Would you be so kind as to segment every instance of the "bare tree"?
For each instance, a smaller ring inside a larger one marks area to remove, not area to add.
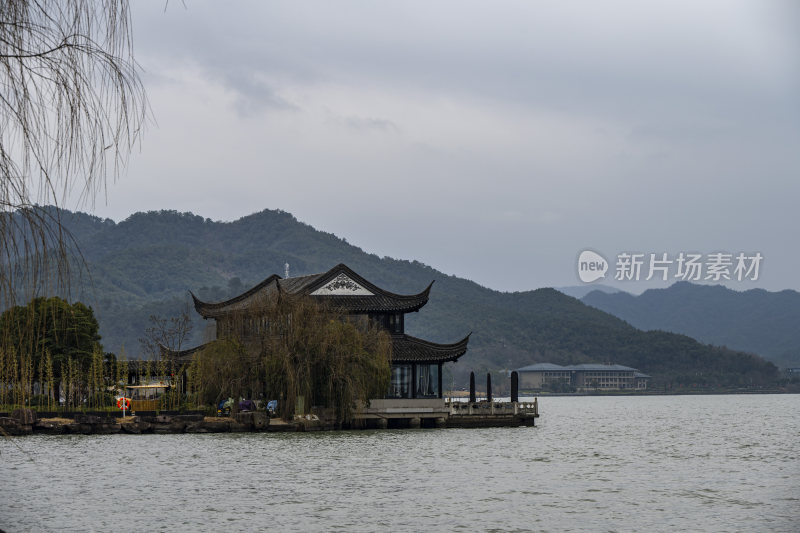
[[[104,187],[108,176],[117,177],[141,131],[147,109],[145,93],[133,59],[128,0],[3,0],[0,4],[0,304],[9,305],[20,285],[37,286],[54,276],[59,284],[68,280],[69,238],[62,229],[58,210],[40,209],[38,205],[62,205],[69,196],[77,194],[81,202],[92,201]]]
[[[193,326],[187,305],[179,316],[167,318],[154,315],[149,316],[150,326],[145,329],[145,335],[139,341],[144,353],[148,354],[152,360],[156,360],[163,356],[169,357],[174,354],[181,351],[183,344],[190,337]]]

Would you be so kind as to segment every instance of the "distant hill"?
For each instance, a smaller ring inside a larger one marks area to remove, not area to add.
[[[618,289],[606,285],[598,284],[586,284],[582,285],[562,287],[557,287],[556,290],[574,298],[581,299],[590,292],[597,291],[612,294],[622,292]]]
[[[656,385],[669,382],[675,385],[735,385],[771,383],[778,369],[758,357],[701,344],[686,336],[660,332],[642,332],[623,321],[553,289],[506,293],[487,289],[471,281],[447,275],[421,263],[375,256],[334,235],[317,230],[284,212],[267,210],[230,222],[216,222],[192,214],[169,211],[138,213],[119,223],[79,213],[63,213],[63,221],[78,242],[93,279],[77,296],[96,309],[105,348],[117,352],[124,345],[129,356],[136,356],[149,315],[174,316],[189,304],[188,289],[207,301],[220,300],[239,293],[274,273],[284,276],[284,263],[289,263],[292,276],[324,272],[341,261],[375,283],[397,293],[416,293],[435,280],[429,303],[420,312],[407,315],[406,328],[409,333],[438,342],[454,342],[472,330],[469,352],[448,370],[457,386],[465,386],[469,371],[482,372],[516,368],[538,362],[566,364],[588,362],[613,362],[637,368],[653,376]],[[197,325],[192,343],[202,342],[203,321],[190,309]]]
[[[792,290],[773,292],[757,289],[740,292],[718,285],[699,285],[686,282],[678,282],[665,289],[650,289],[638,296],[623,293],[609,294],[597,291],[587,294],[583,299],[584,303],[612,314],[643,330],[657,329],[685,334],[704,342],[759,354],[783,367],[800,366],[800,293]]]

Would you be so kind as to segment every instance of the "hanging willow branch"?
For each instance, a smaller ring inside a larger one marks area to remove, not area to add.
[[[91,2],[80,0],[5,0],[0,3],[0,242],[0,305],[9,306],[20,286],[36,287],[50,279],[64,285],[69,278],[69,238],[63,231],[58,211],[38,209],[37,205],[61,205],[73,194],[82,201],[92,201],[104,187],[108,176],[117,177],[141,131],[147,108],[145,93],[132,56],[130,14],[127,0],[110,0]]]
[[[261,301],[220,319],[218,326],[222,339],[210,344],[199,354],[192,368],[192,379],[203,402],[215,402],[228,397],[278,399],[282,416],[289,419],[295,412],[297,398],[303,397],[306,410],[313,405],[331,408],[340,423],[350,423],[356,409],[373,398],[384,397],[389,385],[391,349],[389,335],[364,317],[354,318],[324,306],[310,298],[282,295]]]

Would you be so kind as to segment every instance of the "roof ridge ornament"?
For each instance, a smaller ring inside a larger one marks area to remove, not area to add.
[[[337,276],[321,287],[311,293],[312,296],[327,295],[349,295],[370,296],[375,294],[356,282],[344,273],[339,273]]]

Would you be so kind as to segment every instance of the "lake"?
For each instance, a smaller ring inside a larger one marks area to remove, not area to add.
[[[36,436],[0,440],[0,528],[10,533],[20,531],[471,531],[740,531],[798,532],[800,521],[800,395],[723,395],[711,396],[540,397],[540,417],[535,428],[385,430],[291,434],[286,433],[182,435]]]

